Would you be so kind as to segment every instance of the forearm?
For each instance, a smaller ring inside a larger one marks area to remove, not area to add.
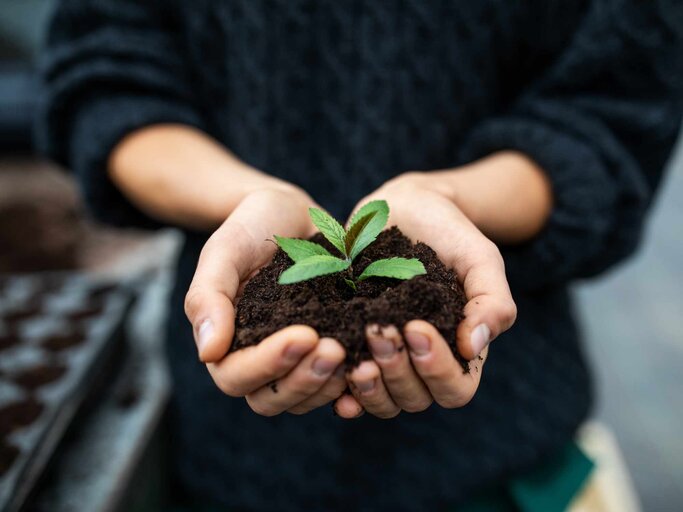
[[[551,212],[553,199],[550,183],[545,174],[534,162],[521,153],[510,151],[497,153],[461,168],[419,173],[417,178],[427,187],[443,194],[454,202],[486,236],[498,243],[511,244],[523,242],[538,234],[545,224]]]
[[[289,187],[286,183],[265,174],[245,164],[215,141],[198,130],[182,125],[154,125],[131,133],[116,146],[109,159],[108,170],[110,178],[126,197],[142,211],[154,218],[181,226],[201,230],[212,230],[222,223],[245,195],[256,190],[271,187]]]

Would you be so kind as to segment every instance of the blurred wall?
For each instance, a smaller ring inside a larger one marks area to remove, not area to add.
[[[598,395],[594,414],[615,432],[626,459],[646,512],[677,512],[683,509],[683,366],[683,140],[681,137],[652,211],[640,250],[635,257],[606,275],[576,287],[588,353],[593,367]]]
[[[0,60],[31,59],[37,54],[42,38],[44,25],[53,2],[52,0],[0,0]]]
[[[37,102],[38,90],[37,82],[34,72],[35,61],[42,43],[44,29],[52,4],[52,0],[0,0],[0,152],[9,152],[30,151],[32,147],[32,123]]]

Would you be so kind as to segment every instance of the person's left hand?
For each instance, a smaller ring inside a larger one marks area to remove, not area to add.
[[[516,317],[516,308],[507,283],[503,260],[495,244],[483,235],[450,199],[439,193],[427,174],[409,173],[392,180],[358,203],[356,209],[373,199],[385,199],[391,208],[388,226],[397,225],[411,240],[424,242],[434,249],[442,262],[455,271],[464,288],[468,301],[464,309],[465,317],[455,333],[459,353],[470,362],[471,372],[465,373],[442,336],[432,325],[422,319],[407,322],[402,332],[395,326],[366,325],[366,335],[374,359],[363,362],[346,376],[353,395],[344,395],[335,402],[335,411],[342,417],[353,418],[365,411],[381,418],[392,418],[402,411],[413,412],[423,411],[434,402],[445,408],[461,407],[469,402],[478,388],[490,341],[513,325]],[[408,350],[401,350],[406,343]]]

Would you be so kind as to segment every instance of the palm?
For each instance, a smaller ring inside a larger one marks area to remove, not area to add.
[[[244,397],[255,412],[265,415],[273,415],[289,410],[293,412],[306,412],[338,397],[346,386],[343,375],[331,375],[344,359],[344,350],[336,340],[320,338],[313,328],[302,325],[294,325],[278,331],[257,344],[228,354],[235,328],[235,308],[240,288],[260,268],[270,261],[276,249],[276,244],[267,242],[277,233],[289,237],[307,238],[316,231],[308,215],[308,208],[315,204],[310,197],[298,190],[255,192],[244,199],[225,222],[211,237],[203,249],[194,278],[186,299],[186,312],[194,326],[200,354],[217,386],[229,396]],[[278,381],[278,393],[274,393],[268,383]],[[208,320],[211,328],[201,329]],[[202,337],[209,339],[203,344]]]
[[[507,283],[502,259],[495,245],[482,234],[450,200],[435,192],[399,183],[387,185],[363,200],[361,204],[374,199],[386,199],[391,211],[388,225],[397,225],[403,233],[414,241],[421,241],[431,246],[442,261],[456,272],[469,301],[465,307],[465,318],[458,327],[456,335],[458,350],[467,359],[471,360],[481,353],[481,359],[474,362],[475,366],[482,366],[488,352],[484,345],[513,323],[516,311]],[[476,391],[481,377],[481,370],[463,375],[446,342],[434,327],[421,320],[414,320],[404,325],[401,333],[396,327],[369,326],[367,337],[376,360],[364,362],[349,375],[349,382],[354,396],[341,397],[335,406],[342,416],[351,417],[361,407],[380,417],[392,417],[402,410],[414,412],[425,409],[434,401],[445,407],[459,407],[468,402]],[[388,342],[397,349],[380,357],[373,349],[374,343]],[[428,340],[426,351],[418,353],[417,339]],[[400,349],[406,341],[411,355]]]

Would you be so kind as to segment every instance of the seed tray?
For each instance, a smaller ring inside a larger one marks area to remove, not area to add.
[[[76,413],[86,400],[104,381],[123,353],[123,320],[132,301],[132,294],[127,290],[75,273],[15,276],[0,276],[0,512],[14,512],[20,508],[39,478]]]

